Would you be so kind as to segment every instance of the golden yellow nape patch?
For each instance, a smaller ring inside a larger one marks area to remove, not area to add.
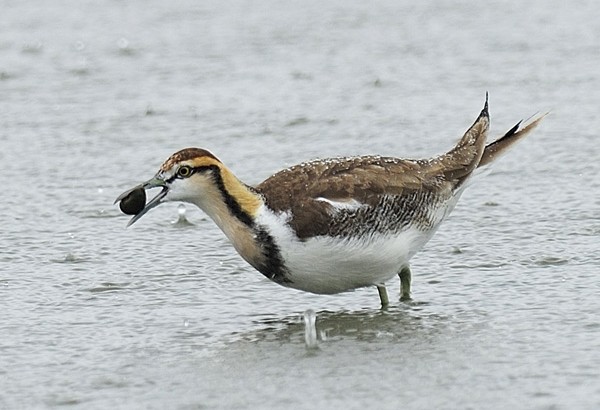
[[[228,169],[223,165],[219,163],[221,175],[225,189],[238,203],[244,212],[253,217],[255,217],[262,203],[261,197],[257,194],[249,189],[248,186],[243,183]]]

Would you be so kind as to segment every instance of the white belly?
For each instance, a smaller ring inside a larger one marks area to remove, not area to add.
[[[303,242],[298,241],[292,242],[282,241],[278,243],[281,253],[290,276],[291,282],[285,286],[315,293],[322,293],[326,294],[342,292],[365,286],[382,284],[397,275],[402,267],[408,265],[409,260],[424,244],[428,240],[428,235],[415,229],[410,229],[397,236],[380,236],[367,239],[345,239],[326,237],[316,237]]]

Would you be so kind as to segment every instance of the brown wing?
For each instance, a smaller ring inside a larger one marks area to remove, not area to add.
[[[348,204],[348,210],[352,209],[352,204],[358,203],[369,205],[371,209],[379,206],[384,198],[394,197],[400,202],[405,202],[410,198],[418,201],[422,197],[434,194],[440,196],[450,196],[452,192],[452,184],[445,180],[443,175],[430,175],[431,164],[427,162],[404,160],[382,157],[357,157],[317,161],[298,165],[280,172],[267,179],[256,188],[264,197],[268,206],[276,212],[291,211],[292,217],[290,224],[300,238],[329,234],[336,228],[332,224],[335,217],[343,217],[332,203]]]
[[[402,217],[419,220],[423,204],[445,200],[451,197],[454,189],[464,181],[477,166],[483,152],[489,121],[486,102],[485,106],[477,120],[453,149],[447,153],[430,160],[404,160],[390,157],[368,156],[319,160],[298,165],[279,172],[257,186],[256,190],[263,195],[268,206],[276,212],[292,211],[290,224],[300,238],[336,233],[336,226],[345,221],[344,206],[336,208],[332,203],[357,203],[369,205],[372,214],[388,212],[398,217],[398,223],[403,223]],[[385,206],[391,209],[380,209]],[[377,221],[366,221],[373,224]]]

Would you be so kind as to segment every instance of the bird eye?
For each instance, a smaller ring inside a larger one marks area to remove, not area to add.
[[[188,166],[182,166],[178,169],[177,173],[178,177],[182,178],[186,178],[191,176],[193,172],[192,168]]]

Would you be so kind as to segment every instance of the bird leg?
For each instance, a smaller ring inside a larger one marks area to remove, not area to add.
[[[411,291],[411,272],[409,266],[405,266],[400,270],[399,274],[401,286],[400,287],[400,301],[408,301],[412,299],[410,295]]]
[[[378,284],[377,288],[379,295],[381,303],[382,308],[386,308],[389,304],[389,300],[387,292],[386,287],[382,285],[380,287]]]

